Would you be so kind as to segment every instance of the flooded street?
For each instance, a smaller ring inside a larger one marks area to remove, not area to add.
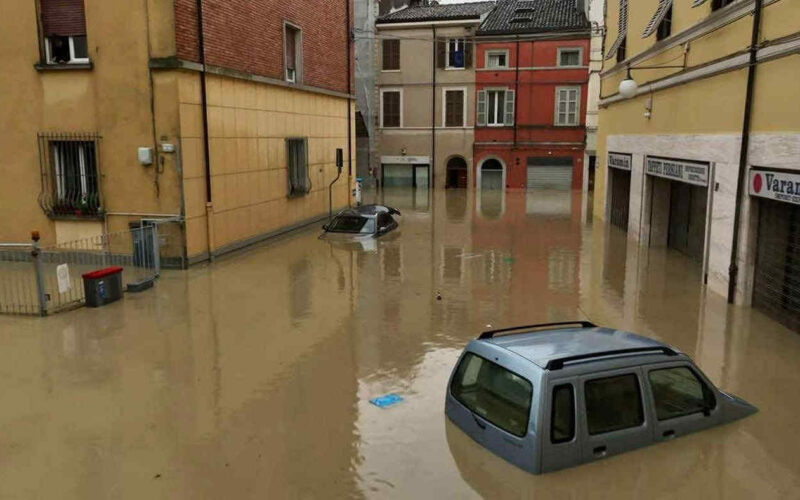
[[[582,223],[580,193],[474,193],[459,191],[394,191],[367,197],[401,209],[400,229],[370,244],[350,246],[319,241],[317,226],[187,271],[165,272],[153,290],[97,310],[84,309],[40,319],[0,316],[0,498],[521,498],[791,498],[800,493],[800,432],[795,424],[800,405],[795,383],[800,379],[800,336],[750,308],[729,307],[722,296],[703,293],[700,265],[671,250],[640,248],[615,228]],[[532,477],[480,447],[444,418],[444,395],[449,374],[464,345],[486,328],[575,319],[632,331],[670,343],[692,356],[714,383],[756,405],[761,412],[745,420],[580,467]],[[388,410],[369,404],[369,399],[394,392],[406,399]]]

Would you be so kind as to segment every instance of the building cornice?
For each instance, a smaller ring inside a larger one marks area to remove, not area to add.
[[[713,13],[698,23],[657,43],[648,49],[627,59],[604,71],[599,75],[603,78],[625,71],[628,67],[635,68],[637,64],[659,55],[671,49],[690,42],[751,14],[756,0],[741,0]],[[781,0],[764,0],[764,7],[768,6]]]
[[[356,96],[345,93],[319,87],[307,85],[290,83],[276,78],[272,78],[214,65],[206,65],[205,73],[211,74],[272,85],[286,88],[336,97],[354,100]],[[149,62],[149,68],[156,70],[167,70],[174,69],[204,72],[203,65],[199,63],[182,59],[175,57],[168,57],[164,58],[151,58]]]

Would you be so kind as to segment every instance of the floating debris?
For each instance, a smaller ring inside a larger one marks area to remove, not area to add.
[[[370,400],[370,403],[380,408],[387,408],[394,405],[404,401],[403,397],[397,394],[392,393],[379,397]]]

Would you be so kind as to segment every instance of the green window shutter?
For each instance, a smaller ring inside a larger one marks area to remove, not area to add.
[[[514,121],[515,117],[514,115],[515,107],[515,90],[507,90],[505,93],[505,118],[504,123],[506,126],[510,126],[514,125]]]
[[[477,126],[486,126],[487,118],[487,93],[484,89],[478,92],[477,103]]]

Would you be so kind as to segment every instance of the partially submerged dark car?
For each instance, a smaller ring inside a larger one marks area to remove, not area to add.
[[[589,462],[740,419],[756,412],[756,408],[740,398],[717,389],[688,356],[663,343],[631,333],[597,326],[587,322],[535,325],[485,332],[467,346],[453,372],[447,390],[445,411],[448,418],[477,442],[511,463],[535,474],[553,471]]]
[[[382,236],[396,229],[399,225],[393,216],[402,214],[396,209],[380,205],[366,205],[358,207],[348,208],[341,211],[328,223],[323,226],[324,233],[321,238],[328,239],[378,237]]]

